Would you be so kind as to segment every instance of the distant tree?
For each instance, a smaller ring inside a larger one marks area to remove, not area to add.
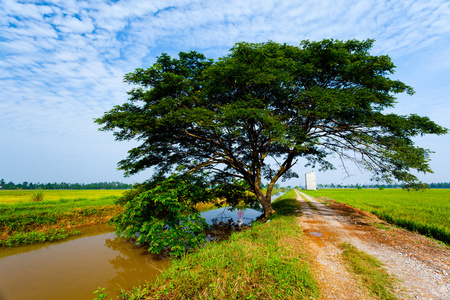
[[[430,186],[428,184],[419,182],[420,183],[411,183],[405,184],[402,188],[408,191],[414,190],[415,191],[420,191],[418,190],[424,191],[422,190],[430,189]]]
[[[129,102],[115,107],[96,120],[103,131],[113,131],[117,141],[138,140],[140,145],[130,150],[127,158],[119,162],[119,167],[128,176],[150,168],[161,174],[170,174],[177,166],[184,165],[187,173],[202,170],[212,173],[210,179],[213,183],[233,184],[231,177],[246,181],[249,190],[255,194],[264,209],[265,218],[274,213],[271,203],[272,191],[278,180],[299,176],[291,170],[301,157],[311,166],[326,170],[334,168],[327,157],[333,153],[345,161],[351,161],[373,172],[374,179],[388,181],[395,179],[409,184],[418,180],[410,171],[431,172],[428,162],[430,151],[413,145],[412,137],[427,134],[444,134],[448,131],[427,118],[414,115],[404,116],[382,112],[395,106],[395,94],[404,93],[413,94],[413,89],[400,81],[388,78],[396,69],[390,58],[384,55],[374,56],[369,53],[374,41],[350,41],[324,40],[319,42],[304,41],[297,46],[269,42],[260,44],[238,43],[231,50],[230,54],[215,62],[196,52],[181,52],[178,59],[162,54],[153,66],[125,75],[125,82],[136,85],[129,93]],[[263,193],[261,183],[264,178],[270,183]]]

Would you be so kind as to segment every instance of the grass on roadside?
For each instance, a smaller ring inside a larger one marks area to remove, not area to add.
[[[242,232],[233,233],[229,239],[218,243],[212,242],[207,244],[202,248],[173,262],[172,266],[153,284],[149,283],[123,293],[123,299],[290,299],[302,299],[317,298],[319,294],[318,286],[309,269],[308,258],[303,250],[302,240],[303,234],[296,221],[296,214],[300,206],[298,202],[294,199],[285,196],[272,205],[277,212],[268,223],[257,222],[250,228]]]
[[[343,250],[342,257],[349,265],[352,271],[360,277],[364,284],[369,290],[373,294],[380,299],[393,300],[398,298],[393,294],[394,284],[396,280],[392,275],[390,275],[382,265],[382,263],[372,256],[355,248],[355,247],[348,243],[344,243],[340,246]]]

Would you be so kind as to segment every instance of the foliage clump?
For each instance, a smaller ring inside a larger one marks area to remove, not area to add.
[[[187,174],[180,176],[174,174],[166,178],[156,178],[152,181],[139,185],[134,189],[118,200],[118,202],[124,204],[123,213],[112,218],[112,222],[116,227],[116,232],[123,237],[135,239],[137,244],[148,244],[148,250],[152,253],[160,253],[164,250],[168,250],[171,255],[177,256],[189,249],[195,247],[204,242],[206,237],[205,230],[208,226],[194,206],[198,203],[211,201],[203,179],[199,176]]]

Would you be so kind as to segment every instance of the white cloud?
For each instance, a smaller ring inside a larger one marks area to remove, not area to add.
[[[229,48],[239,41],[262,42],[269,40],[297,44],[304,39],[319,40],[325,38],[350,39],[376,38],[374,54],[388,54],[403,67],[408,69],[399,73],[417,86],[420,99],[412,97],[398,105],[403,110],[422,111],[435,117],[448,109],[446,97],[450,89],[443,79],[440,87],[429,83],[449,76],[450,22],[450,2],[444,0],[426,1],[363,1],[345,0],[337,1],[249,0],[205,1],[195,0],[109,1],[103,0],[85,1],[58,0],[42,2],[37,1],[23,2],[6,0],[0,3],[0,87],[0,130],[4,143],[22,141],[37,142],[37,136],[50,144],[63,141],[68,144],[70,139],[90,144],[80,150],[83,156],[93,155],[92,148],[104,149],[96,141],[101,136],[92,120],[113,106],[124,102],[127,97],[126,92],[130,87],[122,82],[122,76],[136,68],[149,66],[162,51],[175,55],[180,51],[197,50],[215,58],[226,55]],[[429,86],[433,86],[433,91],[428,89],[420,75],[410,73],[426,73]],[[430,104],[426,109],[422,109],[424,94]],[[72,171],[78,178],[83,175],[81,171]],[[115,166],[116,156],[108,162]],[[67,150],[63,144],[58,146],[61,151]],[[16,181],[30,179],[25,175]]]
[[[59,17],[53,20],[54,25],[61,31],[68,33],[86,33],[91,32],[94,30],[94,26],[92,23],[91,19],[88,17],[78,18],[71,16],[59,16]]]
[[[16,41],[6,42],[0,42],[0,46],[5,50],[10,50],[7,52],[20,53],[24,53],[24,54],[36,52],[38,51],[38,48],[34,46],[31,42],[24,40],[14,40]]]
[[[23,4],[15,1],[9,0],[4,0],[3,8],[7,14],[20,17],[21,18],[31,18],[38,19],[42,18],[42,15],[51,11],[48,7],[41,5],[29,4],[25,3]]]

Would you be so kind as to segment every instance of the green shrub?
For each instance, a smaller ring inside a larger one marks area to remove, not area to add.
[[[148,250],[152,253],[160,253],[168,249],[171,255],[178,256],[204,242],[206,237],[205,230],[208,226],[204,219],[200,217],[200,213],[194,207],[205,195],[206,187],[201,177],[197,177],[193,175],[173,175],[165,179],[158,179],[158,184],[149,190],[144,191],[137,195],[130,192],[127,196],[127,202],[122,213],[112,218],[111,222],[115,225],[117,233],[126,238],[136,239],[137,244],[148,244]]]
[[[43,201],[44,197],[44,194],[42,190],[39,190],[34,193],[33,194],[31,198],[31,201],[38,202]]]

